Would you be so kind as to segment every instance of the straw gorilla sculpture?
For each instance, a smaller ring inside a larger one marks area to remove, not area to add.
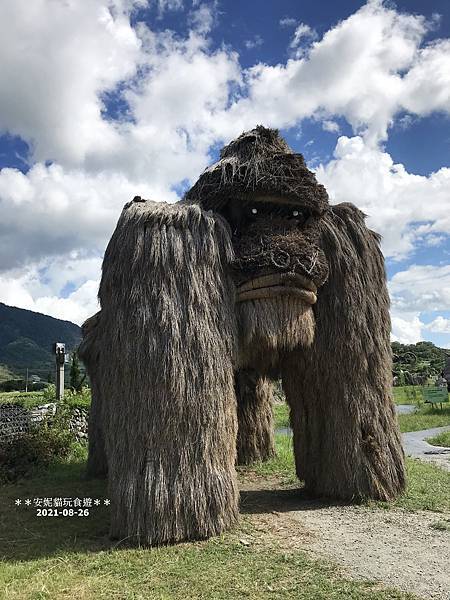
[[[364,226],[364,215],[352,204],[329,205],[326,192],[307,168],[301,155],[293,153],[276,131],[259,127],[242,135],[222,150],[220,161],[207,169],[181,202],[171,205],[136,199],[126,205],[106,251],[99,295],[102,310],[84,324],[81,351],[93,385],[88,471],[93,476],[107,475],[112,506],[111,537],[132,539],[141,544],[155,545],[214,536],[233,524],[239,512],[235,465],[273,456],[272,381],[280,376],[290,408],[297,475],[313,494],[346,499],[374,498],[390,501],[404,489],[403,455],[391,396],[391,367],[389,303],[378,236]]]

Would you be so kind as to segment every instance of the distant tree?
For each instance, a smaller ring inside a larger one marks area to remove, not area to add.
[[[431,342],[424,341],[419,343],[405,345],[398,342],[391,343],[394,361],[393,368],[393,375],[396,379],[397,385],[423,384],[426,383],[427,379],[434,376],[442,371],[446,358],[446,350],[437,347]]]
[[[78,355],[75,350],[72,355],[71,365],[70,370],[70,387],[77,392],[81,391],[82,385],[85,377],[82,377]]]

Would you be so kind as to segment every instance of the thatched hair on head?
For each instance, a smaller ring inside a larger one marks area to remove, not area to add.
[[[308,170],[302,155],[294,153],[275,129],[268,129],[262,126],[256,128],[243,134],[222,149],[220,156],[220,160],[206,169],[195,184],[185,195],[184,201],[198,204],[204,208],[219,211],[232,198],[247,202],[257,197],[281,196],[293,203],[298,203],[320,214],[328,208],[328,196],[324,187],[317,182],[313,173]]]

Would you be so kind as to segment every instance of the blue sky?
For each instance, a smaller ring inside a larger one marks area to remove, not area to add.
[[[332,203],[351,201],[368,214],[368,224],[382,234],[392,302],[393,338],[406,343],[426,339],[450,348],[450,4],[447,0],[349,1],[210,2],[174,0],[93,0],[89,3],[40,1],[31,5],[7,0],[0,7],[3,80],[9,82],[0,92],[0,301],[80,322],[96,310],[96,298],[102,253],[124,203],[136,194],[164,201],[175,201],[231,138],[258,123],[279,128],[293,149],[303,153],[308,163],[328,189]]]

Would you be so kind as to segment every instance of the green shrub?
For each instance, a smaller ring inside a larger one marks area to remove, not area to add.
[[[89,409],[91,404],[91,392],[90,388],[86,387],[82,387],[80,391],[69,390],[65,390],[65,393],[63,403],[69,407],[74,408],[82,408]]]
[[[56,401],[56,386],[53,384],[48,384],[46,388],[44,389],[43,394],[44,403],[52,403]]]
[[[0,443],[0,483],[12,483],[22,478],[31,476],[34,472],[46,468],[52,461],[68,457],[75,437],[71,432],[57,424],[41,423],[25,434],[13,440]]]

